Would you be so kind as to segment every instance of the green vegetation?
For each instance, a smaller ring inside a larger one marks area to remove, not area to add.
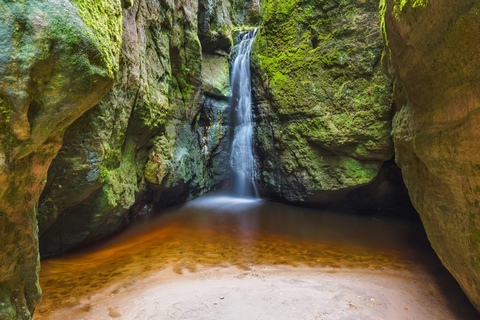
[[[404,11],[407,7],[415,8],[420,7],[425,7],[428,5],[430,0],[395,0],[395,5],[394,12],[400,12]],[[381,0],[383,2],[387,0]]]
[[[271,91],[281,114],[291,114],[299,112],[309,112],[315,104],[321,103],[321,107],[331,112],[339,111],[339,107],[348,109],[351,105],[348,100],[355,99],[354,108],[361,109],[374,103],[378,105],[385,104],[385,86],[380,77],[372,79],[374,69],[380,58],[382,47],[371,30],[367,30],[362,25],[362,9],[356,7],[356,1],[338,1],[334,7],[334,2],[326,1],[315,2],[298,0],[284,2],[268,1],[265,9],[263,25],[255,44],[255,51],[258,55],[257,67],[261,70],[265,86]],[[347,80],[350,81],[347,94],[341,92]],[[340,93],[347,99],[339,103],[335,99]]]
[[[100,100],[110,88],[117,73],[122,31],[121,1],[77,1],[78,8],[70,0],[48,1],[33,0],[29,1],[0,1],[1,20],[0,25],[0,79],[0,213],[1,225],[9,227],[1,231],[3,236],[9,242],[0,244],[4,250],[0,254],[3,265],[0,269],[0,281],[2,289],[9,292],[0,292],[0,319],[30,319],[41,294],[37,276],[39,267],[38,244],[38,233],[36,217],[38,199],[46,183],[47,169],[59,150],[66,127]],[[57,183],[56,187],[59,191],[61,186]]]
[[[89,33],[93,42],[97,44],[99,51],[103,53],[104,62],[109,76],[113,78],[118,70],[118,56],[120,51],[122,36],[122,11],[121,0],[73,0],[78,9],[79,15],[89,29]]]

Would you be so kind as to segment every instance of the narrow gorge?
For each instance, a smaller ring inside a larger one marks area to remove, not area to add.
[[[480,308],[480,236],[479,191],[476,115],[479,108],[480,3],[472,0],[242,0],[47,0],[0,0],[0,135],[0,306],[0,319],[110,319],[158,319],[170,318],[242,319],[267,318],[296,319],[357,317],[361,319],[476,319]],[[277,304],[279,291],[289,292],[291,301],[304,299],[303,305]],[[218,309],[202,309],[201,295],[211,296]],[[390,282],[404,289],[395,291],[384,284]],[[362,290],[371,284],[376,296]],[[235,305],[231,297],[245,291]],[[144,302],[145,309],[125,305]],[[122,302],[109,309],[114,297]],[[336,298],[334,308],[324,303]],[[261,286],[274,278],[270,288]],[[406,299],[413,294],[417,302]]]

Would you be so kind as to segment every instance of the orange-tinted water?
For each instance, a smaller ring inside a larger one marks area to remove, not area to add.
[[[75,305],[76,301],[115,281],[137,277],[162,268],[172,267],[176,273],[193,272],[199,267],[237,266],[242,269],[248,269],[254,265],[324,266],[333,268],[378,269],[430,268],[438,263],[421,231],[405,222],[394,221],[358,216],[352,213],[336,213],[313,210],[254,200],[246,200],[215,196],[205,196],[179,207],[154,216],[141,217],[132,226],[119,235],[99,246],[61,257],[42,261],[40,283],[43,290],[43,300],[36,312],[45,315],[55,309]]]

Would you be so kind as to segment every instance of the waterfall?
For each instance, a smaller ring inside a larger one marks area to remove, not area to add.
[[[257,30],[256,29],[243,35],[238,46],[237,56],[234,61],[231,74],[231,78],[232,98],[231,102],[232,110],[236,111],[235,121],[236,125],[234,137],[232,145],[231,166],[235,174],[234,187],[234,191],[237,196],[244,197],[258,197],[254,178],[255,166],[252,137],[253,130],[252,117],[251,79],[250,70],[250,52]]]

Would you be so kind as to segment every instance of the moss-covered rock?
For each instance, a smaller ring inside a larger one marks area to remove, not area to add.
[[[149,13],[144,2],[136,2],[134,7],[124,11],[123,38],[119,64],[120,68],[114,86],[103,100],[70,126],[65,133],[64,143],[49,170],[47,184],[40,201],[38,217],[40,236],[40,250],[43,255],[58,254],[76,245],[93,241],[112,233],[127,223],[129,219],[129,208],[135,201],[137,187],[137,168],[136,159],[137,151],[151,136],[150,128],[157,131],[162,119],[143,119],[138,121],[137,129],[128,128],[135,104],[147,99],[150,110],[144,112],[150,117],[157,117],[166,112],[166,88],[162,99],[161,91],[154,95],[147,90],[160,90],[162,84],[148,79],[152,77],[162,78],[169,74],[169,69],[157,68],[161,55],[147,49],[152,41],[152,35],[146,26],[148,20],[153,21],[152,16],[157,16],[159,24],[170,21],[173,7],[157,8]],[[165,57],[163,62],[168,68],[168,50],[164,50]],[[170,15],[158,16],[159,11],[170,11]],[[163,86],[168,88],[168,78],[163,82]],[[149,54],[150,59],[146,60],[145,51]],[[153,73],[141,74],[150,69]],[[168,46],[168,36],[164,40]]]
[[[36,205],[40,194],[45,185],[47,169],[60,147],[65,128],[83,113],[97,103],[110,88],[118,66],[118,50],[121,39],[121,22],[120,1],[109,1],[108,4],[95,2],[95,10],[108,6],[109,14],[96,19],[92,12],[83,10],[69,1],[0,1],[2,16],[0,27],[0,226],[1,233],[0,244],[2,248],[0,254],[0,319],[30,319],[40,296],[37,276],[39,265],[36,213]],[[105,24],[111,27],[108,39],[98,32]],[[92,0],[89,5],[94,5]]]
[[[254,44],[252,58],[256,96],[257,119],[256,140],[259,151],[259,170],[257,177],[263,192],[271,196],[293,202],[324,202],[342,199],[354,188],[369,184],[377,175],[383,163],[393,156],[393,147],[390,135],[391,127],[391,81],[383,75],[380,61],[383,50],[383,46],[378,15],[378,1],[316,1],[298,0],[284,1],[266,0],[262,2],[263,22]]]
[[[228,100],[231,96],[229,64],[226,54],[220,55],[214,55],[206,53],[203,53],[202,60],[202,81],[204,94],[210,96],[220,99]]]
[[[396,152],[396,160],[400,167],[412,201],[424,224],[429,240],[443,263],[456,279],[475,306],[480,310],[480,217],[479,210],[480,190],[478,186],[480,179],[480,159],[478,151],[480,116],[480,62],[478,55],[480,44],[480,5],[478,1],[469,0],[439,1],[388,1],[382,1],[383,24],[387,46],[385,60],[386,70],[395,82],[395,99],[397,110],[393,124],[393,133]]]
[[[198,29],[197,15],[181,15],[177,16],[177,26],[182,22],[184,30],[180,32],[173,28],[173,41],[171,49],[172,79],[170,86],[169,100],[173,113],[168,122],[163,136],[155,135],[149,144],[154,147],[149,150],[145,172],[145,178],[149,188],[143,201],[152,202],[156,208],[177,204],[195,197],[212,188],[227,178],[227,166],[226,162],[219,165],[213,153],[217,150],[228,150],[228,118],[225,103],[214,99],[227,99],[229,94],[228,65],[226,55],[229,48],[224,42],[210,42],[204,53],[199,39],[206,33]],[[208,143],[211,136],[217,137],[216,144]],[[198,2],[192,1],[192,9],[199,10],[193,4]],[[219,7],[226,7],[220,1]],[[199,15],[203,20],[206,16]]]
[[[228,51],[233,45],[233,33],[236,28],[242,28],[246,26],[258,26],[260,22],[260,0],[198,0],[199,7],[198,20],[198,33],[201,43],[203,51],[209,53],[218,53],[219,50]]]
[[[203,105],[202,111],[199,123],[200,130],[200,134],[202,138],[202,156],[205,162],[206,169],[204,175],[207,183],[212,186],[218,185],[229,177],[229,161],[231,141],[231,110],[228,102],[222,100],[218,100],[207,98]]]
[[[252,26],[258,26],[262,20],[260,15],[261,11],[261,4],[262,0],[230,0],[231,4],[231,15],[235,25],[239,26],[243,26],[247,25]]]

